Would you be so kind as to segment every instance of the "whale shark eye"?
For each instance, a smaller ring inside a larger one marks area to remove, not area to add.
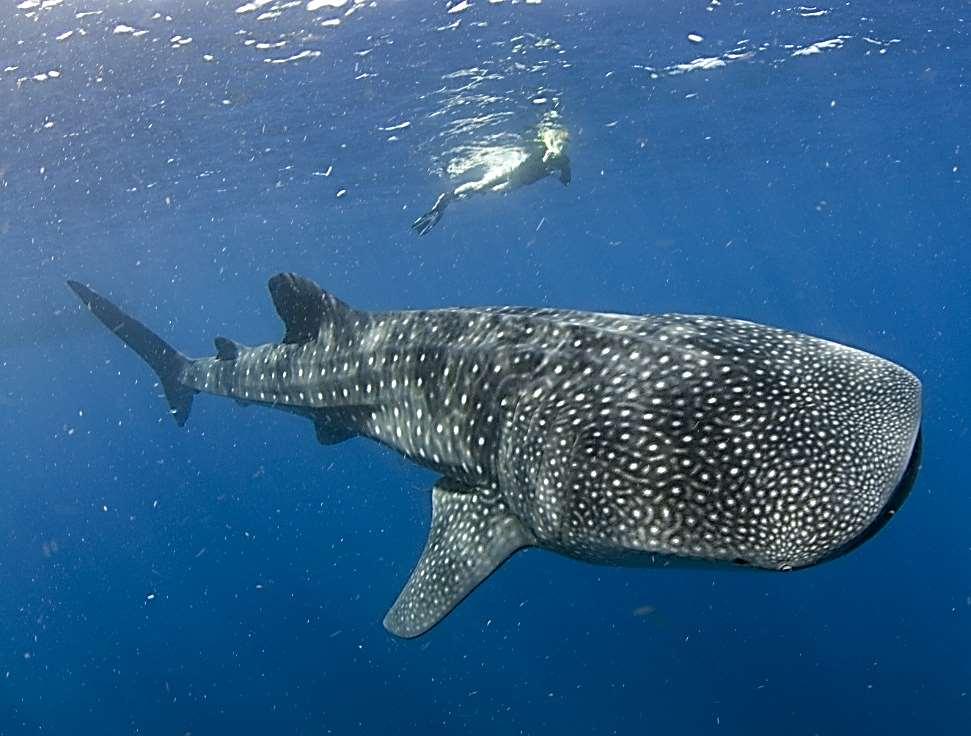
[[[751,563],[747,560],[743,558],[734,558],[732,561],[733,564],[741,566],[749,566]]]

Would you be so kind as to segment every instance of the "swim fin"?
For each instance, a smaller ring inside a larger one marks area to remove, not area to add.
[[[447,192],[439,196],[433,208],[415,220],[411,227],[419,237],[426,234],[439,222],[446,207],[451,198],[451,194]]]

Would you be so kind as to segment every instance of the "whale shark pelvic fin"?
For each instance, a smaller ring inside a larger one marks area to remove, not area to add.
[[[438,623],[478,585],[493,572],[514,552],[533,543],[533,538],[494,490],[469,487],[443,478],[433,487],[431,527],[424,551],[410,578],[383,622],[388,631],[399,637],[411,638],[421,635]]]

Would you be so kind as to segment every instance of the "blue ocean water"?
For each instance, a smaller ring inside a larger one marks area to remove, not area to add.
[[[969,64],[968,5],[865,1],[802,7],[770,2],[395,2],[143,2],[27,0],[0,9],[0,75],[5,133],[0,150],[0,539],[0,734],[630,734],[820,734],[966,732],[971,726],[971,505],[964,469],[969,443],[971,320],[968,177]],[[885,356],[913,370],[925,384],[923,467],[908,502],[884,530],[848,557],[790,575],[710,569],[643,570],[590,566],[534,549],[517,554],[432,632],[414,641],[394,640],[380,624],[425,543],[433,475],[362,439],[321,448],[306,420],[200,396],[186,430],[174,426],[148,368],[76,307],[63,279],[89,281],[191,355],[210,355],[216,334],[255,344],[281,336],[265,281],[281,269],[305,274],[353,305],[376,309],[511,304],[639,313],[672,311],[735,316],[816,334]],[[568,188],[551,179],[518,191],[455,203],[431,234],[418,240],[408,226],[442,192],[447,174],[508,143],[545,118],[569,129],[573,179]]]

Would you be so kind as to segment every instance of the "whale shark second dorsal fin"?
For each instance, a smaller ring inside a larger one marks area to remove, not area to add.
[[[214,339],[214,342],[217,353],[216,358],[221,361],[237,359],[241,348],[240,344],[228,338],[219,336]]]
[[[442,479],[434,487],[432,497],[432,521],[425,549],[409,580],[384,620],[384,627],[394,635],[407,638],[419,636],[438,623],[479,584],[517,550],[535,543],[534,539],[519,520],[509,511],[503,500],[494,490],[464,486],[448,479]]]
[[[269,280],[269,288],[276,309],[285,326],[285,334],[282,342],[286,344],[309,342],[318,338],[322,324],[332,324],[339,327],[348,321],[352,311],[348,305],[320,288],[317,284],[306,278],[290,273],[280,273]]]

